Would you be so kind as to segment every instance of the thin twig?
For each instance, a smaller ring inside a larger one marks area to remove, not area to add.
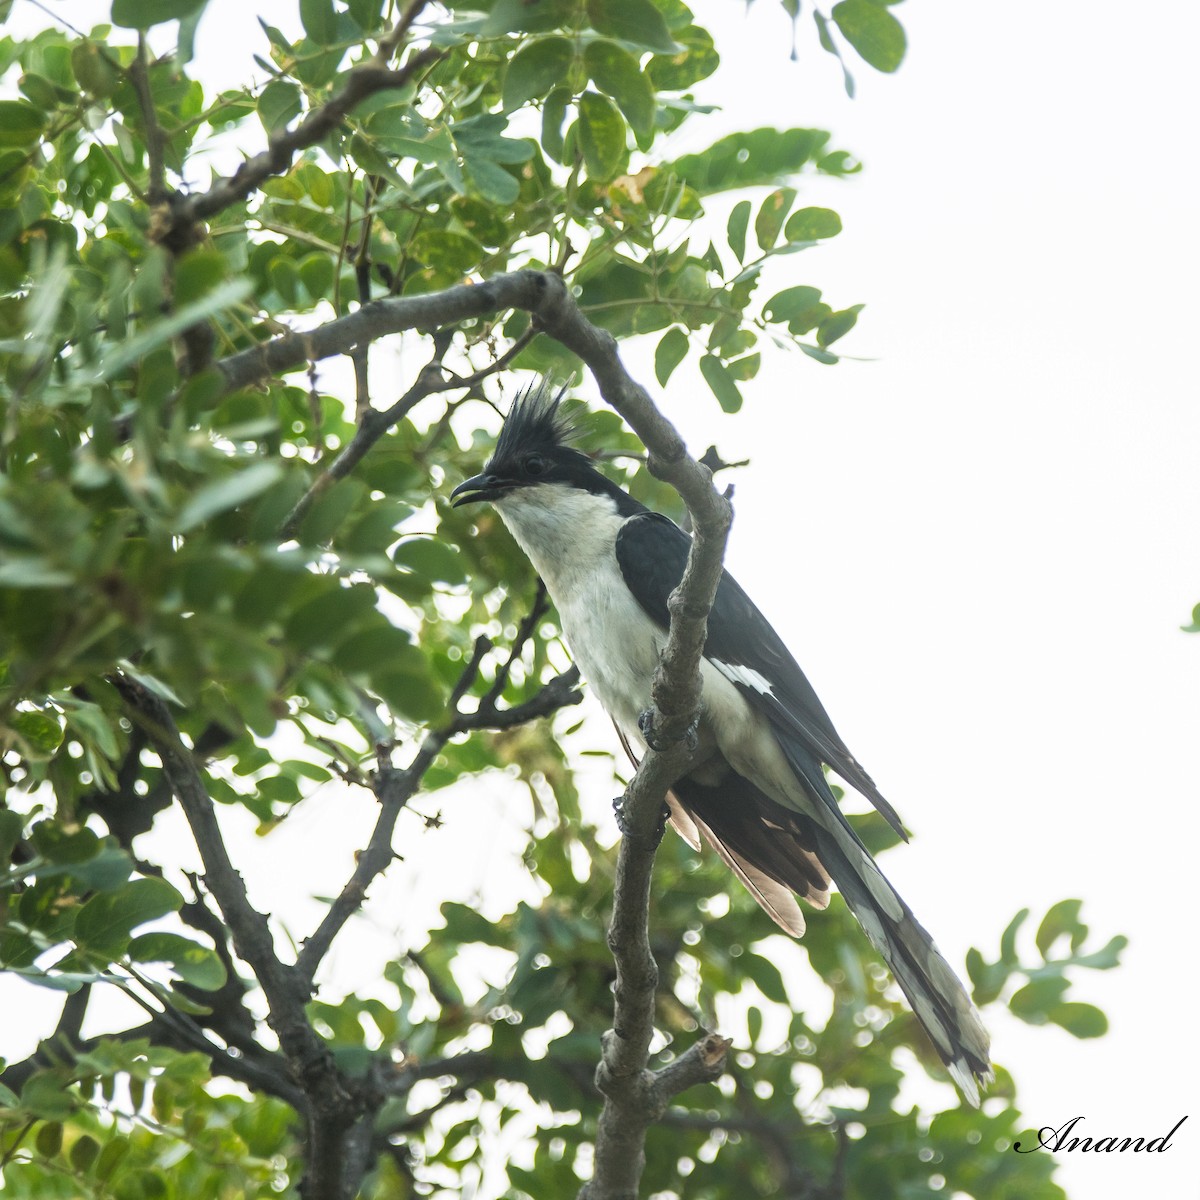
[[[382,66],[387,66],[397,51],[404,43],[410,30],[426,4],[427,0],[410,0],[393,29],[379,40],[375,61]]]
[[[455,388],[473,388],[483,380],[505,368],[537,335],[537,330],[529,328],[516,339],[510,347],[490,364],[467,376],[456,376],[453,381]]]
[[[493,710],[508,683],[513,667],[536,628],[537,624],[549,609],[549,601],[544,582],[539,579],[535,593],[534,601],[529,611],[520,624],[506,660],[496,674],[494,681],[480,702],[480,710]]]
[[[139,31],[136,55],[128,68],[127,73],[138,99],[143,122],[149,184],[145,199],[151,208],[163,203],[168,199],[169,192],[166,182],[164,155],[165,135],[158,120],[149,81],[148,52],[144,32]]]
[[[366,847],[358,856],[354,871],[312,935],[305,940],[296,962],[296,973],[311,987],[316,971],[342,927],[361,906],[369,886],[393,861],[392,837],[400,814],[421,786],[424,775],[448,742],[461,733],[479,730],[512,728],[579,702],[583,698],[577,689],[578,672],[573,668],[549,681],[531,700],[508,709],[498,709],[493,705],[480,705],[475,712],[463,713],[456,707],[476,679],[485,649],[477,642],[475,653],[464,668],[453,694],[452,716],[444,726],[427,734],[407,768],[394,768],[383,756],[371,784],[381,807]]]
[[[172,197],[172,220],[163,235],[163,241],[180,240],[190,243],[194,226],[246,198],[268,179],[286,172],[299,151],[317,144],[334,131],[350,112],[366,98],[382,90],[404,88],[416,76],[443,56],[444,52],[433,47],[427,47],[412,54],[402,66],[394,70],[382,65],[374,58],[351,69],[345,76],[342,89],[291,128],[277,131],[270,136],[266,150],[245,161],[233,175],[218,180],[207,191],[184,195],[176,192]]]
[[[295,536],[303,519],[316,500],[340,480],[347,477],[379,439],[423,399],[444,389],[445,381],[441,360],[446,348],[439,339],[435,344],[435,352],[408,391],[386,410],[371,408],[368,397],[364,408],[356,404],[358,424],[354,435],[332,462],[317,478],[294,506],[280,528],[280,539],[287,540]],[[365,362],[359,383],[365,388]],[[356,380],[359,372],[359,360],[355,358]],[[363,341],[360,346],[368,346],[370,341]]]

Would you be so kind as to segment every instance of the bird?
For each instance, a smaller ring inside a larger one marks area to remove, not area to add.
[[[971,1104],[980,1105],[980,1086],[992,1082],[988,1034],[962,984],[929,935],[882,873],[842,810],[824,771],[826,766],[870,801],[904,841],[908,837],[899,817],[839,735],[818,696],[781,638],[728,571],[723,571],[711,610],[701,664],[702,696],[691,767],[666,796],[669,822],[696,851],[707,841],[780,928],[798,938],[806,929],[797,896],[818,909],[826,907],[835,884],[870,942],[882,957],[954,1081]],[[489,501],[532,564],[558,611],[561,631],[580,673],[607,712],[634,762],[648,743],[652,680],[669,630],[668,598],[682,577],[692,539],[670,518],[646,507],[606,475],[573,442],[576,426],[563,409],[564,388],[556,392],[543,380],[516,396],[482,472],[456,486],[450,496],[453,507]]]

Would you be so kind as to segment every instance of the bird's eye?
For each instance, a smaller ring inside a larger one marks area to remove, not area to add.
[[[547,470],[547,462],[542,456],[535,454],[529,454],[523,461],[523,467],[526,474],[532,476],[540,476]]]

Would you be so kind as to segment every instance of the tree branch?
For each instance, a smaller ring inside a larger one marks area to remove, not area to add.
[[[168,199],[164,158],[165,136],[157,117],[149,80],[148,51],[144,32],[139,32],[136,55],[126,72],[137,96],[143,120],[149,184],[145,199],[150,208],[154,208]]]
[[[410,5],[394,30],[380,42],[379,51],[369,60],[354,67],[345,75],[343,88],[293,127],[271,134],[266,150],[245,161],[233,175],[218,180],[207,191],[189,194],[174,193],[170,200],[170,216],[158,239],[169,245],[189,245],[194,239],[196,225],[249,196],[269,178],[286,172],[299,151],[315,145],[327,137],[360,102],[379,91],[403,88],[444,53],[430,46],[414,53],[396,70],[386,65],[424,4],[420,2]]]
[[[444,383],[439,363],[430,362],[420,373],[416,381],[400,399],[386,410],[379,410],[368,407],[361,413],[355,434],[339,453],[329,467],[322,471],[291,510],[280,529],[280,539],[288,540],[294,537],[303,519],[317,499],[339,481],[347,477],[384,433],[405,416],[422,399],[443,389]]]
[[[672,485],[685,502],[695,530],[683,578],[669,599],[670,632],[653,680],[647,741],[666,750],[648,750],[622,800],[624,832],[619,852],[608,941],[616,966],[613,1028],[605,1037],[596,1082],[605,1097],[596,1143],[593,1179],[579,1193],[588,1200],[626,1200],[635,1196],[644,1164],[644,1134],[672,1096],[696,1082],[719,1078],[730,1042],[712,1033],[693,1046],[682,1058],[657,1073],[647,1070],[658,970],[650,947],[648,927],[650,880],[667,788],[690,766],[694,753],[684,740],[697,721],[701,699],[700,661],[706,638],[708,617],[723,570],[723,555],[733,512],[727,499],[713,489],[710,471],[690,457],[680,436],[622,364],[614,337],[587,321],[569,296],[556,306],[543,305],[536,315],[543,330],[587,362],[606,401],[621,414],[647,447],[650,472]]]
[[[236,1056],[203,1035],[200,1028],[179,1014],[155,1014],[149,1021],[133,1028],[80,1041],[76,1033],[65,1040],[61,1027],[28,1058],[6,1067],[0,1075],[0,1082],[18,1093],[32,1074],[56,1063],[55,1048],[61,1046],[73,1055],[85,1052],[108,1040],[127,1042],[142,1039],[185,1052],[199,1051],[209,1058],[213,1073],[240,1082],[250,1088],[282,1099],[302,1114],[306,1111],[307,1101],[301,1089],[288,1077],[286,1064],[281,1057],[260,1047],[255,1047],[255,1053]],[[76,993],[68,998],[68,1005],[81,993]]]
[[[431,330],[515,308],[536,313],[544,303],[552,305],[568,295],[563,280],[548,272],[523,270],[499,275],[479,284],[465,284],[416,296],[381,298],[306,332],[289,332],[217,361],[214,366],[222,375],[225,393],[255,384],[311,361],[347,353],[358,344],[412,329]],[[454,380],[450,387],[466,386]]]
[[[578,672],[574,667],[551,680],[529,701],[503,710],[495,707],[499,692],[493,687],[474,712],[463,713],[458,706],[477,676],[483,657],[491,646],[482,638],[457,682],[451,698],[452,717],[444,726],[427,734],[407,768],[398,769],[384,762],[370,780],[381,809],[366,848],[358,856],[354,871],[313,934],[304,942],[296,963],[296,972],[310,990],[318,967],[343,926],[361,906],[368,888],[393,860],[392,838],[399,815],[420,787],[424,775],[451,738],[469,731],[512,728],[582,701],[582,694],[577,690]],[[516,649],[499,674],[505,677],[515,657]]]
[[[116,674],[111,680],[124,700],[132,720],[145,730],[190,826],[205,867],[205,881],[229,925],[235,951],[251,967],[268,1001],[268,1022],[275,1031],[291,1069],[307,1099],[308,1135],[307,1169],[301,1194],[314,1200],[341,1197],[342,1137],[362,1109],[362,1097],[350,1089],[327,1048],[309,1024],[304,1008],[311,994],[303,976],[278,958],[266,916],[250,905],[243,879],[230,861],[203,777],[163,701],[131,677]]]

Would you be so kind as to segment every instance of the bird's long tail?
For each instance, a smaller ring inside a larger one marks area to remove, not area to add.
[[[831,878],[903,991],[951,1075],[971,1104],[979,1105],[979,1084],[992,1080],[988,1053],[989,1039],[976,1010],[961,983],[930,937],[881,872],[848,823],[832,821],[823,826],[810,816],[776,805],[742,777],[732,773],[717,787],[706,787],[686,778],[674,785],[675,801],[684,811],[671,819],[694,846],[697,829],[733,867],[759,903],[784,930],[798,937],[803,931],[803,917],[778,884],[823,909]]]
[[[956,1083],[970,1103],[977,1107],[980,1102],[979,1083],[988,1084],[993,1077],[989,1059],[989,1037],[962,984],[911,910],[870,863],[876,878],[867,881],[829,831],[816,828],[817,854],[863,929],[893,975]],[[877,895],[880,881],[890,894],[884,904]]]

